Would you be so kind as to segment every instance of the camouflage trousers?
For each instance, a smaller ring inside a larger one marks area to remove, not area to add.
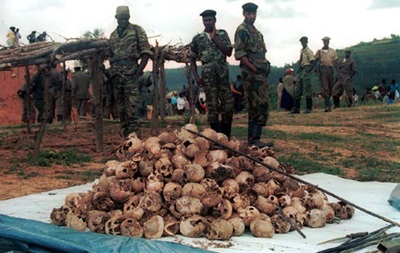
[[[137,113],[139,97],[138,80],[134,76],[130,75],[129,76],[123,75],[119,75],[113,79],[113,91],[119,119],[121,123],[121,129],[124,137],[127,137],[130,133],[135,132],[140,135],[138,127],[138,113]]]
[[[248,103],[248,110],[249,122],[254,122],[260,125],[265,126],[267,122],[269,115],[269,86],[267,80],[266,74],[256,74],[249,69],[244,67],[242,69],[242,75],[244,88],[246,92],[246,96]]]
[[[339,97],[343,95],[343,92],[345,92],[347,96],[347,97],[351,98],[353,95],[353,90],[352,81],[349,74],[339,74],[338,79],[333,88],[332,95],[332,96],[337,97]]]
[[[221,115],[221,123],[231,123],[233,117],[234,99],[230,88],[229,75],[228,65],[225,63],[213,63],[209,64],[203,65],[202,76],[206,97],[206,103],[208,111],[208,124],[219,123],[219,115]]]
[[[306,65],[308,66],[304,66],[300,73],[299,78],[299,79],[296,84],[295,94],[295,98],[300,100],[303,94],[306,97],[311,97],[312,94],[311,71],[309,71],[311,67],[312,66]]]

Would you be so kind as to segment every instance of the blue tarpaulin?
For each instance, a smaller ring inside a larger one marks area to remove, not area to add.
[[[81,232],[65,227],[59,227],[55,225],[27,219],[16,218],[0,214],[0,252],[22,252],[43,253],[66,252],[70,253],[97,252],[105,253],[110,252],[122,252],[151,253],[161,252],[166,253],[185,253],[189,252],[194,253],[201,253],[210,252],[204,250],[176,243],[121,236],[116,236],[87,232]]]

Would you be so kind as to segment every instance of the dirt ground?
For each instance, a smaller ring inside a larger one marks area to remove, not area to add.
[[[116,159],[115,152],[123,142],[123,138],[119,134],[119,124],[105,124],[103,134],[103,151],[96,153],[94,123],[81,122],[69,125],[64,129],[62,125],[49,125],[42,141],[41,150],[54,151],[61,150],[67,147],[74,148],[92,157],[93,162],[70,166],[60,165],[53,165],[49,167],[30,166],[25,162],[21,162],[20,159],[26,158],[28,154],[33,152],[35,136],[38,130],[38,125],[32,126],[32,133],[28,133],[27,128],[10,128],[6,130],[0,130],[0,178],[0,201],[30,194],[69,187],[86,183],[93,182],[93,178],[99,178],[103,171],[106,161]],[[285,121],[280,119],[284,112],[272,112],[271,123],[266,129],[279,130],[291,133],[302,132],[313,132],[336,133],[341,136],[350,135],[356,131],[373,132],[384,131],[392,137],[399,138],[400,134],[399,130],[388,131],[388,126],[374,125],[367,122],[359,125],[356,121],[356,117],[350,116],[354,113],[350,111],[334,112],[338,119],[343,118],[347,125],[318,126],[312,122],[312,118],[306,119],[300,115],[296,118],[289,118]],[[315,147],[315,143],[302,143],[301,145],[283,140],[275,140],[276,153],[292,149],[311,149]],[[246,125],[247,115],[235,115],[234,126]],[[343,169],[346,178],[357,179],[357,172],[349,168]],[[172,131],[180,127],[176,123],[170,123],[159,131]],[[331,120],[331,116],[321,112],[314,115],[317,120]],[[143,127],[142,139],[150,137],[150,131],[148,125]],[[346,156],[349,151],[345,149],[334,149],[335,152]],[[359,110],[356,115],[360,116],[363,112]],[[348,116],[352,118],[353,122],[347,121]],[[296,124],[293,124],[292,120],[296,120]],[[392,157],[393,162],[398,159]],[[6,135],[3,131],[8,131]]]

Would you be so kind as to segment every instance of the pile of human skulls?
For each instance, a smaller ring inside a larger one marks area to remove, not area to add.
[[[354,212],[354,208],[342,202],[328,203],[326,195],[308,184],[302,184],[287,175],[295,173],[292,165],[277,162],[272,149],[249,147],[234,138],[230,140],[224,135],[208,128],[200,132],[205,138],[187,131],[188,129],[198,133],[196,125],[189,124],[174,132],[163,132],[157,137],[150,137],[143,142],[134,134],[130,135],[117,152],[118,161],[114,160],[107,163],[103,174],[90,192],[69,194],[60,208],[54,208],[51,214],[51,219],[54,224],[70,227],[82,231],[88,229],[93,232],[117,235],[151,238],[157,238],[179,234],[190,237],[198,237],[205,236],[209,239],[226,240],[233,236],[240,236],[248,228],[254,236],[271,238],[275,233],[286,233],[295,229],[300,229],[304,226],[319,228],[335,220],[352,218]],[[232,150],[237,150],[268,165],[264,166]],[[221,143],[232,149],[223,149],[213,141]]]

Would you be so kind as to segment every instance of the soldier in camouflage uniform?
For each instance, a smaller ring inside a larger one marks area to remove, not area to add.
[[[269,114],[269,87],[267,81],[267,77],[270,70],[270,62],[264,57],[267,51],[263,37],[263,35],[255,28],[254,24],[257,14],[257,5],[253,3],[247,3],[242,6],[243,10],[244,22],[239,25],[235,33],[235,58],[240,61],[240,65],[242,72],[243,83],[248,103],[248,145],[254,145],[258,147],[273,146],[273,143],[264,143],[260,141],[263,127],[267,122]]]
[[[191,67],[195,79],[199,87],[204,87],[206,96],[206,100],[208,111],[208,122],[211,128],[218,132],[223,133],[230,138],[231,129],[233,114],[234,101],[233,96],[230,90],[229,75],[228,65],[226,61],[226,57],[231,55],[233,49],[228,35],[226,31],[221,29],[216,29],[215,25],[216,21],[216,12],[212,10],[206,10],[201,13],[203,23],[205,28],[203,32],[194,36],[190,45],[191,49],[190,55]],[[196,58],[202,62],[202,69],[201,78],[199,77],[197,69]],[[221,121],[219,118],[221,114]]]
[[[18,96],[22,99],[23,109],[22,119],[21,117],[22,122],[27,123],[29,120],[30,124],[35,122],[36,112],[34,104],[34,99],[33,101],[32,94],[31,90],[32,84],[30,80],[29,82],[30,92],[31,94],[28,94],[28,86],[25,80],[23,84],[21,87],[17,92]]]
[[[113,86],[116,103],[121,124],[121,130],[124,137],[127,137],[131,132],[135,132],[140,135],[137,122],[138,118],[137,108],[138,110],[139,91],[138,78],[143,75],[143,71],[149,59],[152,54],[146,33],[142,27],[138,25],[129,23],[130,14],[128,6],[117,7],[115,16],[118,22],[118,27],[113,32],[110,37],[110,48],[113,54],[110,59],[111,69],[111,81]],[[140,58],[140,64],[137,63]]]
[[[302,48],[300,51],[299,69],[297,70],[298,78],[296,85],[295,94],[295,103],[294,108],[291,114],[296,114],[300,113],[300,109],[301,99],[302,95],[304,95],[306,99],[306,109],[303,113],[311,113],[312,109],[312,84],[311,80],[312,70],[316,64],[314,54],[311,49],[307,46],[308,42],[308,39],[305,35],[298,40],[301,42]]]
[[[351,56],[351,49],[346,47],[345,52],[345,57],[339,60],[337,66],[338,74],[336,80],[337,80],[333,88],[332,94],[334,102],[334,108],[339,108],[340,102],[340,97],[345,90],[347,97],[347,104],[350,108],[352,105],[353,90],[352,81],[353,76],[356,74],[357,70],[356,64]]]

